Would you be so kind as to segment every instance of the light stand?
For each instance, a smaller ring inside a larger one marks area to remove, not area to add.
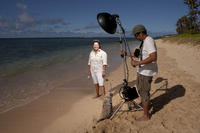
[[[103,29],[107,32],[111,34],[113,34],[117,31],[116,30],[118,24],[120,28],[121,29],[119,33],[120,35],[120,42],[121,50],[124,50],[125,53],[127,53],[127,49],[129,53],[132,61],[133,61],[133,59],[131,51],[126,39],[125,32],[124,28],[123,28],[119,18],[119,15],[116,14],[112,15],[108,14],[110,13],[99,13],[97,16],[97,18],[98,22]],[[126,56],[120,56],[122,57],[123,65],[124,76],[123,83],[123,87],[120,88],[119,94],[122,99],[123,99],[116,110],[114,112],[110,118],[111,120],[120,109],[124,104],[124,103],[128,103],[128,105],[133,104],[134,104],[134,108],[132,109],[126,110],[129,111],[136,111],[143,110],[143,108],[133,100],[138,97],[138,95],[139,94],[132,94],[137,96],[130,97],[126,95],[124,95],[125,91],[132,89],[132,88],[128,86],[128,81],[129,73],[128,66],[126,60]],[[136,89],[135,88],[134,93],[137,93]]]

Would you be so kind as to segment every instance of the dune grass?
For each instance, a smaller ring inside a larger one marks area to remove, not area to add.
[[[186,34],[180,34],[174,35],[164,36],[162,39],[165,41],[169,41],[181,43],[184,43],[196,45],[200,45],[200,33],[192,34],[188,34],[184,33]]]

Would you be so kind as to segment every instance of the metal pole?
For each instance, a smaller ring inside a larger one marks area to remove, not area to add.
[[[127,77],[126,73],[126,69],[124,68],[126,68],[125,63],[126,59],[125,58],[127,57],[123,56],[122,57],[123,67],[124,75],[124,79],[128,78]],[[122,43],[121,39],[122,37],[121,33],[119,33],[120,35],[120,46],[122,51],[124,49]]]
[[[110,118],[111,119],[112,119],[122,106],[126,101],[125,100],[121,102],[119,106],[116,110],[112,115]]]

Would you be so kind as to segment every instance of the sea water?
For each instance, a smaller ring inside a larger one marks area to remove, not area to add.
[[[67,89],[78,89],[86,91],[90,90],[93,86],[91,81],[88,81],[88,66],[87,66],[89,54],[92,49],[92,40],[97,39],[101,40],[101,46],[104,51],[108,54],[108,72],[112,70],[121,63],[120,52],[120,47],[119,38],[14,38],[10,39],[0,39],[0,111],[1,113],[16,107],[26,104],[39,97],[50,92],[50,91],[58,88]],[[130,42],[131,40],[130,48],[134,47],[140,43],[132,39],[126,39]]]

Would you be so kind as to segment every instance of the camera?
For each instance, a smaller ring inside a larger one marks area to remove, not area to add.
[[[134,54],[135,57],[139,58],[140,53],[140,49],[136,48],[138,49],[135,49]]]

